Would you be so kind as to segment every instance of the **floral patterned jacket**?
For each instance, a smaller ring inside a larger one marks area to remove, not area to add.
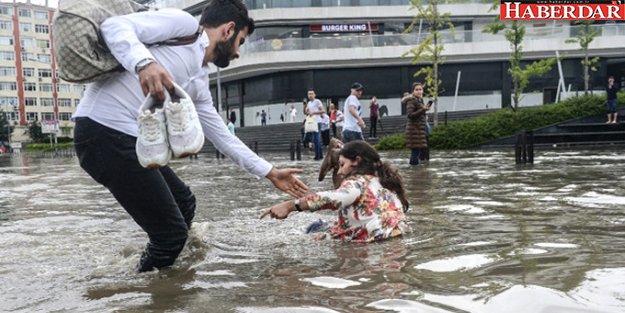
[[[335,191],[321,192],[307,195],[305,198],[311,211],[325,209],[338,210],[338,220],[320,239],[328,238],[328,237],[345,241],[362,242],[371,242],[402,235],[410,229],[405,222],[405,217],[402,205],[395,193],[385,188],[381,185],[378,177],[370,175],[357,175],[345,179]]]

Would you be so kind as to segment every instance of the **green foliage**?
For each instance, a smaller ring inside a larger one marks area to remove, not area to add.
[[[401,134],[394,134],[382,137],[379,141],[375,146],[377,150],[392,150],[401,149],[406,146],[405,145],[405,138],[404,134],[400,133]]]
[[[499,19],[501,15],[497,14],[494,20],[484,28],[483,32],[496,34],[504,30],[504,36],[509,43],[512,51],[510,57],[510,66],[509,73],[512,77],[513,89],[513,108],[514,112],[518,109],[522,93],[527,86],[531,77],[540,76],[550,71],[557,59],[551,58],[540,60],[532,63],[523,68],[521,63],[523,58],[522,45],[525,34],[525,25],[515,20],[509,23],[505,23]],[[494,11],[498,10],[499,1],[495,1],[490,10]]]
[[[576,21],[575,24],[580,26],[580,29],[577,34],[575,38],[569,39],[564,42],[569,43],[578,43],[580,47],[584,53],[584,57],[581,62],[583,66],[584,88],[585,95],[589,93],[590,71],[597,71],[597,68],[595,66],[599,61],[599,57],[590,58],[589,53],[589,44],[593,41],[595,37],[599,35],[600,29],[597,27],[591,28],[593,21]]]
[[[569,119],[605,113],[605,96],[587,95],[568,99],[556,104],[550,104],[522,109],[516,112],[510,109],[504,109],[479,117],[450,123],[446,126],[434,127],[430,137],[430,148],[435,149],[462,149],[500,138],[512,135],[518,131],[535,129],[555,124]],[[403,149],[405,145],[404,134],[396,134],[382,137],[375,147],[380,150],[388,150]],[[619,93],[619,102],[622,106],[625,102],[625,93]]]
[[[439,66],[444,63],[445,58],[442,55],[444,48],[444,42],[443,37],[440,32],[445,29],[449,29],[453,35],[454,27],[450,19],[450,13],[441,13],[438,8],[438,4],[447,4],[440,0],[410,0],[411,6],[411,10],[417,11],[410,26],[404,32],[412,32],[416,24],[424,23],[427,37],[422,41],[418,45],[402,55],[404,57],[411,55],[411,64],[424,63],[432,65],[430,66],[425,66],[415,73],[414,77],[425,76],[425,83],[424,87],[426,96],[434,97],[434,112],[438,112],[438,95],[442,82],[439,78]],[[438,122],[435,114],[434,125],[437,125]]]
[[[8,119],[7,121],[6,114],[2,111],[0,109],[0,142],[8,141],[10,134],[13,132],[14,128],[13,126],[10,126]]]
[[[31,143],[27,145],[26,144],[25,150],[28,151],[39,151],[48,152],[56,150],[53,144],[45,143]],[[73,147],[73,143],[60,143],[56,145],[57,150],[58,149],[64,149],[71,148]]]

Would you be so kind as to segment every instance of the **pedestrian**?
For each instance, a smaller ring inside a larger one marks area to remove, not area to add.
[[[352,84],[350,95],[345,101],[343,110],[344,116],[344,124],[342,133],[343,137],[343,142],[347,143],[353,140],[364,140],[362,129],[365,128],[365,123],[361,116],[361,106],[359,99],[362,95],[364,88],[362,84],[356,82]]]
[[[332,131],[332,136],[335,138],[337,138],[337,124],[336,126],[337,119],[337,111],[335,107],[334,103],[330,103],[329,108],[330,127]]]
[[[294,175],[302,170],[276,168],[255,154],[236,137],[231,134],[215,109],[209,87],[209,63],[224,68],[239,55],[240,46],[254,30],[254,24],[241,0],[207,2],[199,21],[193,16],[179,9],[161,9],[108,18],[100,27],[102,37],[110,51],[126,70],[113,77],[89,84],[73,117],[75,124],[74,144],[80,165],[93,179],[107,188],[121,205],[148,236],[149,241],[140,258],[137,270],[141,272],[164,268],[173,264],[184,246],[195,214],[196,199],[190,187],[185,184],[168,165],[152,169],[141,167],[135,148],[138,135],[142,138],[149,135],[140,131],[137,121],[141,104],[149,99],[163,101],[174,88],[174,83],[184,89],[190,99],[184,103],[195,107],[205,137],[242,169],[257,177],[266,177],[279,189],[293,196],[302,196],[308,188]],[[159,42],[197,31],[198,38],[194,43],[183,45],[161,45],[147,46],[142,43]],[[166,138],[164,116],[153,127],[160,139]],[[165,109],[174,102],[164,102]],[[153,115],[161,111],[153,107]]]
[[[316,98],[316,94],[314,89],[309,89],[307,93],[308,101],[306,107],[306,114],[315,118],[318,124],[317,131],[310,132],[312,137],[311,141],[313,142],[314,148],[315,153],[314,160],[323,160],[320,132],[321,127],[320,122],[320,116],[325,113],[322,102]]]
[[[284,122],[284,116],[281,112],[280,118],[281,122]]]
[[[607,97],[607,115],[608,121],[605,123],[610,123],[614,124],[618,122],[617,101],[617,94],[620,88],[614,82],[614,77],[610,76],[608,79],[608,85],[606,89]]]
[[[322,144],[324,147],[329,145],[330,139],[330,119],[328,115],[324,113],[320,116],[320,130],[321,140]]]
[[[416,81],[412,86],[412,93],[402,99],[402,104],[405,104],[408,120],[406,124],[405,136],[406,146],[411,150],[411,154],[409,163],[412,165],[419,165],[419,160],[420,152],[427,147],[426,132],[426,113],[430,108],[432,102],[428,102],[428,106],[423,105],[423,85]]]
[[[377,138],[377,126],[379,115],[379,104],[376,96],[373,96],[371,100],[369,105],[370,113],[370,124],[369,137],[372,138]]]
[[[342,140],[342,132],[344,124],[344,115],[342,111],[338,108],[337,107],[336,114],[336,120],[337,138],[341,140]]]
[[[228,131],[233,135],[235,135],[235,127],[233,119],[229,119],[228,123],[227,124]]]
[[[373,242],[399,236],[411,230],[406,223],[405,212],[409,209],[409,204],[406,198],[401,176],[396,168],[386,161],[382,161],[379,155],[371,145],[361,140],[356,140],[344,145],[339,154],[339,161],[340,167],[337,173],[344,178],[337,190],[309,194],[301,198],[287,201],[274,205],[262,213],[260,218],[270,215],[274,219],[286,219],[292,211],[307,211],[330,210],[337,211],[338,218],[332,225],[323,229],[323,233],[317,234],[316,239],[337,239],[342,241],[361,242]]]
[[[266,117],[267,119],[267,113],[263,110],[261,110],[261,115],[260,113],[261,119],[261,126],[265,126],[267,122]]]
[[[295,122],[296,117],[297,113],[297,111],[294,105],[292,104],[291,103],[290,116],[290,121],[291,123]]]

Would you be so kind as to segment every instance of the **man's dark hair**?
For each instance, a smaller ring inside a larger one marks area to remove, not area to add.
[[[253,34],[255,27],[254,20],[248,16],[248,11],[247,9],[241,0],[210,0],[203,10],[200,20],[201,25],[213,28],[232,21],[236,24],[235,29],[236,35],[241,30],[247,27],[248,35]]]

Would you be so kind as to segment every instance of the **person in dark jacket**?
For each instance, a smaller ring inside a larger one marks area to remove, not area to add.
[[[411,150],[410,165],[419,165],[419,154],[423,149],[427,148],[426,131],[426,112],[430,109],[430,105],[424,105],[423,98],[423,85],[416,81],[412,86],[412,93],[402,99],[402,104],[405,105],[408,120],[406,124],[406,129],[405,133],[406,141],[406,146]]]

